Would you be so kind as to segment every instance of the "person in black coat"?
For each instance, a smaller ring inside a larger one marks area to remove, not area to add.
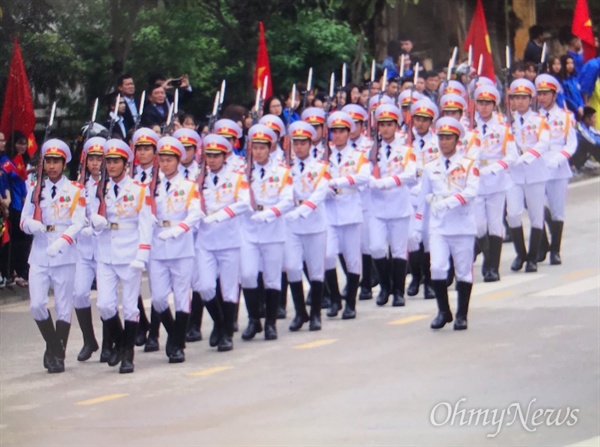
[[[138,115],[138,103],[134,96],[135,92],[135,84],[131,74],[122,74],[117,81],[117,89],[121,96],[125,102],[125,109],[122,115],[126,131],[126,133],[133,129]]]
[[[147,100],[142,117],[141,122],[142,127],[152,127],[153,125],[157,125],[161,126],[165,125],[168,116],[169,106],[164,88],[161,84],[153,84],[147,91]]]

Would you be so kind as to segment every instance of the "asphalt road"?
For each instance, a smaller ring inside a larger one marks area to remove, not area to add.
[[[434,301],[409,297],[406,308],[378,308],[374,302],[359,302],[356,321],[324,320],[322,332],[287,332],[292,310],[288,308],[288,320],[278,323],[280,338],[275,342],[265,342],[260,335],[253,342],[244,342],[236,335],[234,352],[218,353],[207,344],[211,323],[205,314],[202,342],[187,345],[185,364],[169,365],[163,352],[146,354],[136,349],[136,373],[126,376],[98,361],[98,353],[83,365],[75,360],[83,340],[75,322],[72,328],[65,374],[49,375],[42,367],[43,342],[24,302],[0,306],[0,445],[122,446],[266,445],[493,445],[600,445],[600,255],[600,177],[575,184],[570,189],[561,266],[541,265],[537,274],[513,273],[508,269],[514,253],[511,244],[504,245],[500,283],[482,284],[479,273],[474,287],[468,331],[456,332],[449,327],[435,333],[428,326],[436,311]],[[94,308],[96,334],[101,334],[100,318]],[[240,324],[245,327],[245,311],[241,311]]]

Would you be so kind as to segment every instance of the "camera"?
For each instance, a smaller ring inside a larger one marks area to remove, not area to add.
[[[181,87],[182,82],[182,78],[178,78],[176,79],[172,79],[169,84],[171,86],[175,88],[177,88]]]

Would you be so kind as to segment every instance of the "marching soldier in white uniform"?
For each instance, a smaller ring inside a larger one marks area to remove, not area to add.
[[[296,158],[291,173],[293,178],[294,200],[298,207],[284,215],[287,221],[288,233],[285,248],[285,265],[296,313],[295,317],[289,327],[290,331],[299,331],[303,324],[310,321],[309,331],[321,330],[321,306],[325,266],[324,265],[326,249],[327,232],[324,201],[328,193],[328,167],[326,162],[313,158],[310,153],[311,147],[316,135],[314,127],[302,120],[290,124],[289,133]],[[303,261],[305,259],[308,269],[311,287],[311,308],[310,315],[307,313],[302,282],[302,271]]]
[[[478,132],[475,130],[467,130],[467,128],[463,122],[467,108],[467,103],[463,97],[453,94],[446,94],[440,98],[440,107],[442,112],[442,116],[447,116],[455,118],[462,124],[465,131],[464,137],[459,142],[458,150],[471,159],[478,159],[479,155],[479,146],[480,142]]]
[[[476,126],[480,142],[479,149],[480,180],[479,193],[473,204],[477,225],[477,236],[479,246],[483,248],[483,257],[482,274],[485,282],[494,282],[500,280],[499,269],[504,228],[503,221],[506,198],[506,192],[512,184],[509,169],[517,159],[518,155],[512,131],[509,125],[502,123],[494,117],[494,107],[500,103],[500,94],[494,86],[484,85],[476,89],[474,96],[477,111]]]
[[[133,373],[134,344],[137,333],[139,313],[137,302],[140,292],[142,272],[149,260],[154,220],[151,209],[153,198],[145,186],[136,182],[127,175],[127,164],[133,162],[133,154],[129,146],[121,140],[111,139],[106,142],[104,155],[106,160],[106,168],[109,178],[104,195],[104,203],[98,203],[98,212],[91,215],[91,224],[98,235],[97,264],[98,310],[114,344],[108,364],[113,367],[120,363],[119,373]],[[122,289],[122,308],[125,326],[124,330],[117,310],[119,283]]]
[[[78,254],[74,286],[74,305],[77,318],[82,332],[84,344],[78,356],[78,361],[88,360],[99,347],[94,332],[90,299],[90,291],[96,275],[96,264],[95,253],[97,249],[97,239],[93,234],[91,225],[88,221],[78,236],[76,245]],[[86,165],[85,173],[89,173],[89,179],[81,178],[80,183],[86,187],[82,192],[86,199],[86,216],[88,217],[97,210],[92,209],[93,199],[96,195],[96,188],[101,175],[100,170],[104,153],[105,138],[93,137],[86,141],[83,147],[83,154]],[[107,362],[110,352],[108,337],[104,337],[100,361]]]
[[[433,131],[434,123],[440,114],[437,107],[429,98],[424,98],[412,104],[411,108],[413,139],[413,152],[416,158],[418,183],[411,188],[411,199],[415,210],[420,191],[422,174],[426,165],[440,156],[437,137]],[[418,243],[411,238],[408,245],[409,255],[409,262],[412,279],[406,291],[408,296],[417,296],[421,282],[424,287],[424,298],[429,299],[435,298],[435,293],[432,287],[431,280],[428,228],[427,222],[430,217],[427,213],[421,217],[425,220],[422,240]],[[417,224],[414,217],[411,222],[412,227]]]
[[[151,181],[153,172],[153,164],[159,138],[158,134],[151,129],[147,128],[140,128],[134,134],[132,138],[132,143],[134,147],[134,156],[138,164],[135,168],[134,173],[134,180],[146,186]],[[156,312],[151,310],[151,322],[148,321],[144,307],[141,295],[138,298],[138,308],[140,312],[140,316],[139,333],[136,339],[136,346],[144,346],[144,352],[153,352],[159,350],[159,341],[160,317]]]
[[[315,135],[311,142],[312,145],[310,151],[310,155],[317,160],[323,160],[325,152],[324,142],[325,131],[324,127],[325,123],[325,111],[319,107],[308,107],[302,112],[301,117],[302,120],[312,125],[315,131]]]
[[[237,123],[230,119],[219,119],[214,126],[213,133],[221,136],[228,140],[230,144],[228,152],[225,155],[226,167],[240,173],[244,172],[246,165],[245,157],[234,154],[233,148],[239,145],[239,141],[243,135],[243,130]]]
[[[255,212],[245,214],[243,225],[243,243],[241,251],[241,271],[242,285],[249,317],[249,325],[242,335],[243,340],[249,340],[262,331],[262,327],[259,317],[259,299],[257,295],[257,279],[260,267],[263,266],[263,278],[266,296],[265,340],[277,340],[276,322],[281,290],[281,274],[283,266],[283,255],[286,232],[285,221],[280,217],[293,208],[293,186],[290,169],[271,159],[270,154],[272,147],[277,145],[277,137],[274,131],[265,125],[258,124],[251,127],[249,131],[250,148],[252,155],[251,175],[249,180],[251,204]]]
[[[367,184],[359,188],[363,212],[363,222],[361,228],[362,273],[360,287],[359,300],[367,300],[372,299],[372,291],[373,273],[369,231],[369,225],[371,213],[371,190]],[[373,141],[364,134],[364,126],[368,118],[366,110],[362,106],[355,104],[348,104],[342,108],[342,111],[349,114],[353,118],[355,125],[355,129],[350,135],[350,143],[353,149],[360,151],[369,160],[373,144]]]
[[[380,293],[377,299],[377,305],[382,306],[388,303],[389,294],[393,294],[392,306],[405,306],[405,279],[407,268],[407,253],[410,217],[414,214],[409,187],[416,182],[416,160],[411,147],[404,145],[397,133],[402,113],[396,106],[385,104],[377,107],[375,114],[378,132],[381,138],[381,143],[377,153],[377,158],[371,181],[372,213],[369,227],[370,233],[371,252],[379,273],[380,283]],[[388,246],[391,252],[391,266],[388,258]]]
[[[179,162],[179,172],[188,180],[195,182],[199,174],[200,167],[195,158],[198,150],[202,145],[202,140],[199,134],[192,129],[182,128],[174,132],[173,137],[177,138],[184,146],[186,153],[185,160]],[[185,342],[194,342],[202,340],[201,327],[204,305],[199,293],[193,290],[188,325]],[[194,270],[194,279],[199,273],[198,268]],[[197,237],[197,227],[194,231]]]
[[[550,253],[550,265],[557,265],[561,264],[560,250],[564,223],[565,206],[568,182],[573,175],[569,163],[569,159],[575,152],[577,148],[577,138],[575,130],[575,118],[572,113],[565,108],[560,108],[556,103],[556,97],[561,87],[558,81],[553,76],[546,74],[540,74],[535,81],[538,103],[540,107],[539,113],[544,116],[549,127],[550,137],[549,151],[544,153],[543,157],[549,172],[549,179],[546,183],[546,195],[550,211],[551,219],[549,225],[551,234]]]
[[[530,106],[535,93],[535,85],[526,79],[517,79],[510,85],[510,94],[514,99],[515,108],[512,129],[515,140],[520,156],[511,168],[511,177],[514,184],[507,192],[507,218],[517,256],[510,267],[514,271],[519,271],[527,261],[525,272],[537,272],[537,258],[544,225],[545,185],[548,178],[548,169],[542,156],[549,150],[550,133],[546,119],[541,115],[532,111]],[[529,252],[526,251],[521,218],[526,204],[531,226],[531,231],[529,241]]]
[[[271,114],[264,115],[259,121],[259,124],[265,125],[271,129],[276,135],[277,140],[276,144],[272,147],[269,155],[271,160],[279,164],[286,165],[286,154],[280,143],[281,139],[286,136],[286,128],[284,123],[278,116]]]
[[[341,319],[352,319],[356,317],[356,301],[361,269],[361,254],[360,250],[361,226],[363,219],[363,211],[358,188],[369,183],[370,169],[369,161],[366,156],[358,150],[353,149],[349,142],[349,136],[356,126],[351,116],[344,112],[339,111],[331,114],[328,119],[327,126],[331,131],[333,144],[329,159],[329,166],[331,179],[329,184],[330,188],[326,202],[326,211],[328,226],[328,232],[325,279],[332,296],[332,303],[327,313],[328,317],[336,317],[341,307],[341,297],[337,281],[336,266],[336,258],[339,253],[343,254],[348,273],[346,304]]]
[[[201,272],[195,279],[193,289],[199,292],[215,324],[215,330],[211,337],[211,346],[218,346],[218,351],[223,352],[233,350],[233,335],[239,301],[240,255],[240,248],[242,244],[241,225],[241,216],[250,209],[250,202],[246,175],[227,168],[225,161],[226,154],[231,150],[231,143],[225,138],[215,134],[205,137],[204,146],[207,168],[201,192],[201,203],[207,216],[200,224],[196,241],[196,269]],[[222,304],[216,295],[216,285],[219,278],[222,297]]]
[[[464,128],[455,118],[443,117],[436,122],[436,133],[438,137],[441,156],[427,164],[424,170],[423,181],[419,198],[418,213],[423,215],[426,208],[430,209],[429,231],[431,254],[431,270],[438,308],[438,314],[431,324],[431,329],[440,329],[453,320],[449,305],[447,276],[450,256],[453,258],[458,296],[458,304],[455,316],[454,330],[467,330],[467,316],[473,281],[472,267],[473,263],[473,249],[476,232],[476,223],[471,204],[477,195],[479,183],[479,175],[475,160],[466,157],[457,151],[458,140],[464,136]],[[422,230],[417,225],[416,230],[418,239]],[[423,223],[422,219],[417,221]]]
[[[154,227],[150,257],[150,283],[153,309],[160,314],[161,320],[169,336],[167,342],[166,351],[170,363],[180,363],[185,361],[184,347],[190,308],[190,291],[195,268],[194,261],[194,230],[203,215],[200,206],[199,196],[196,183],[185,179],[178,169],[179,162],[186,156],[186,150],[177,138],[167,136],[159,139],[157,152],[160,160],[160,169],[163,175],[155,197],[158,225]],[[175,321],[169,307],[168,296],[173,293],[175,308]]]
[[[34,236],[29,259],[30,270],[29,275],[30,305],[31,312],[46,343],[46,351],[43,358],[44,367],[51,373],[64,372],[65,351],[70,330],[73,301],[73,293],[77,254],[74,242],[85,223],[85,197],[82,193],[82,186],[75,182],[70,182],[62,174],[66,164],[71,160],[71,153],[68,147],[62,140],[50,139],[44,143],[41,150],[46,178],[37,178],[41,183],[39,192],[41,196],[36,196],[38,187],[30,189],[25,200],[20,226],[23,231]],[[49,287],[53,287],[56,318],[56,327],[47,308]]]

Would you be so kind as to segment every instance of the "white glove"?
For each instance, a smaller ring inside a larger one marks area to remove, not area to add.
[[[301,209],[297,208],[289,212],[284,215],[285,219],[289,221],[294,221],[301,217],[300,210]]]
[[[252,220],[259,223],[266,222],[267,218],[267,216],[266,211],[255,212],[251,217],[251,221]]]
[[[492,169],[492,166],[486,166],[482,168],[479,171],[481,177],[489,176],[490,174],[495,173]]]
[[[413,229],[413,230],[410,235],[410,239],[411,245],[416,246],[418,246],[422,241],[422,232],[419,230]]]
[[[89,237],[93,236],[94,232],[92,227],[90,226],[86,226],[81,230],[80,235],[81,236],[85,237]]]
[[[557,159],[553,158],[546,160],[547,169],[557,169],[559,166],[559,162]]]
[[[376,188],[376,186],[375,186],[378,179],[377,179],[374,177],[370,177],[369,180],[369,187],[372,188]]]
[[[98,214],[93,214],[90,219],[93,229],[97,231],[101,231],[107,228],[108,227],[108,223],[107,219],[102,216]]]
[[[69,244],[66,240],[61,237],[60,237],[50,245],[48,246],[46,250],[46,254],[51,257],[55,257],[66,248]]]
[[[374,187],[378,189],[386,189],[386,184],[384,179],[375,179],[374,183]]]
[[[217,222],[221,222],[226,220],[230,218],[230,216],[227,212],[223,210],[219,210],[219,211],[209,216],[203,218],[204,223],[209,224]]]
[[[335,198],[337,194],[333,188],[334,187],[330,187],[328,190],[327,194],[327,198],[331,199]]]
[[[164,240],[170,239],[172,238],[174,239],[180,236],[185,233],[185,230],[179,226],[178,226],[162,231],[158,234],[159,239]]]
[[[38,235],[46,232],[46,226],[44,225],[40,222],[36,220],[31,219],[28,223],[28,228],[31,233],[31,234]]]
[[[441,201],[437,201],[431,204],[431,213],[435,216],[437,216],[448,210],[448,204],[443,200]]]
[[[129,267],[135,270],[143,271],[145,267],[145,263],[143,261],[139,260],[136,259],[129,264]]]

